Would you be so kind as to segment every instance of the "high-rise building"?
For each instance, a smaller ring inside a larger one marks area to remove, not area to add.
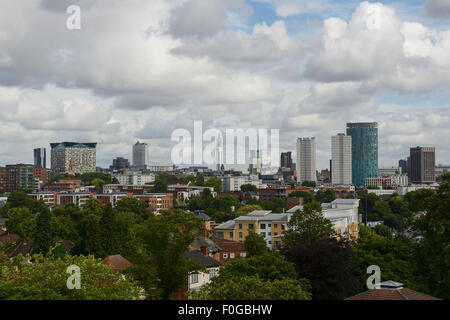
[[[410,148],[410,156],[408,166],[408,176],[411,183],[419,184],[426,183],[431,183],[435,182],[435,147],[421,147],[417,146],[419,147]]]
[[[128,159],[127,159],[120,157],[115,158],[117,159],[113,159],[112,167],[111,165],[110,168],[112,170],[122,170],[126,169],[130,167],[130,163],[129,163]]]
[[[46,168],[46,149],[44,148],[37,148],[35,149],[34,150],[34,166],[37,168]]]
[[[7,185],[7,175],[6,168],[4,167],[0,167],[0,193],[2,193],[6,191]]]
[[[352,142],[352,183],[357,187],[364,187],[366,178],[374,178],[378,177],[378,124],[374,122],[372,123],[347,123],[347,136],[351,136]],[[335,169],[333,164],[333,171]]]
[[[297,138],[297,167],[296,165],[297,172],[297,182],[301,183],[305,181],[317,181],[316,170],[316,141],[314,137],[310,138]]]
[[[96,172],[96,147],[97,143],[60,142],[62,143],[50,143],[51,147],[51,169],[54,174],[63,174],[67,173],[74,174],[80,174],[92,172]]]
[[[295,165],[292,160],[292,152],[288,151],[290,152],[287,152],[281,153],[280,164],[281,168],[288,168],[292,170],[295,170]]]
[[[400,160],[399,161],[399,167],[401,168],[402,172],[402,173],[407,174],[408,172],[408,165],[407,160],[402,159]]]
[[[15,190],[33,190],[35,185],[34,172],[34,166],[30,164],[17,164],[13,165],[6,165],[6,191],[11,192]]]
[[[250,174],[260,174],[262,170],[262,161],[259,149],[257,150],[250,150],[249,153],[249,157],[250,161],[249,168],[248,170]]]
[[[342,133],[332,137],[331,141],[332,165],[332,175],[331,179],[333,185],[352,185],[352,140],[351,136],[347,136]]]
[[[132,162],[133,160],[133,166],[140,167],[144,167],[148,165],[148,152],[149,148],[147,143],[140,143],[138,140],[137,142],[133,147],[133,157]]]

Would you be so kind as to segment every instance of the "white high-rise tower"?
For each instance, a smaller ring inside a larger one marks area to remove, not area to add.
[[[133,146],[133,166],[140,167],[144,167],[148,165],[148,152],[149,148],[147,143],[140,143],[139,141],[134,145]]]
[[[332,136],[331,141],[332,164],[331,165],[332,185],[352,185],[352,137],[341,133],[335,136]]]
[[[314,137],[310,138],[298,138],[297,141],[297,182],[301,183],[305,181],[317,181],[316,172],[316,141]]]

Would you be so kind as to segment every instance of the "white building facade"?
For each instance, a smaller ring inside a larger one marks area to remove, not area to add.
[[[332,137],[331,144],[332,162],[331,166],[332,184],[335,185],[352,185],[352,140],[351,136],[347,136],[344,134],[339,134]]]
[[[316,141],[314,137],[310,138],[297,138],[297,163],[296,167],[297,169],[297,182],[301,183],[305,181],[312,181],[317,182],[316,171]]]

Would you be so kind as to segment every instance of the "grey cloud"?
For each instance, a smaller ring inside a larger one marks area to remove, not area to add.
[[[428,16],[439,18],[450,18],[450,1],[448,0],[427,0],[425,7],[426,12]]]

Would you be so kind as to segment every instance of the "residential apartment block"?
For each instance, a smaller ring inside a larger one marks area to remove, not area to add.
[[[332,137],[331,143],[332,159],[332,166],[331,179],[333,185],[352,185],[352,137],[346,135],[342,133]]]
[[[296,166],[297,172],[297,182],[301,183],[305,181],[317,181],[316,172],[316,141],[314,137],[310,138],[297,138],[297,162]]]
[[[216,238],[243,242],[250,231],[257,233],[264,237],[268,248],[274,250],[279,249],[282,243],[282,233],[288,229],[288,224],[294,213],[298,210],[302,210],[303,206],[299,205],[292,208],[285,213],[273,213],[268,210],[253,211],[246,216],[241,216],[233,220],[228,221],[216,226],[214,230]],[[336,199],[332,203],[322,203],[322,212],[325,218],[330,219],[338,235],[352,239],[357,239],[359,231],[358,223],[359,221],[358,215],[359,199]]]

